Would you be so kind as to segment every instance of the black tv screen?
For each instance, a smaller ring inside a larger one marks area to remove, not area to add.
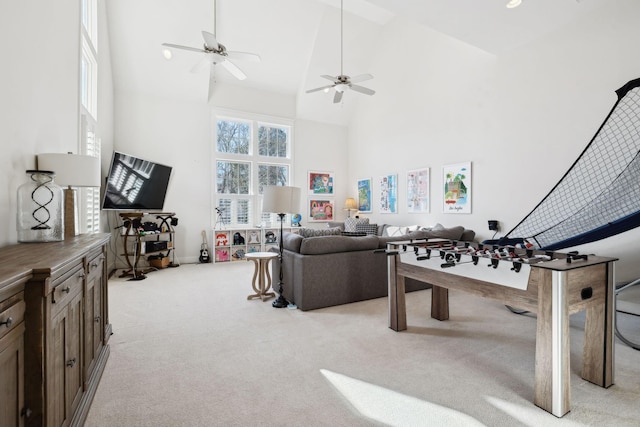
[[[172,167],[153,162],[133,156],[114,151],[107,179],[102,209],[113,210],[162,211],[170,178]]]

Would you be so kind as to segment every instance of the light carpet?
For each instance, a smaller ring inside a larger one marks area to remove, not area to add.
[[[109,281],[110,320],[114,333],[110,339],[111,353],[85,426],[484,426],[640,426],[640,352],[618,343],[615,347],[615,384],[607,390],[580,379],[583,336],[583,316],[571,316],[571,412],[560,419],[533,405],[535,337],[536,321],[533,315],[514,315],[498,302],[450,291],[450,320],[441,322],[429,317],[430,289],[407,294],[408,330],[398,333],[388,328],[386,298],[309,311],[272,308],[271,301],[246,300],[252,289],[253,263],[235,262],[226,265],[192,264],[150,273],[144,281],[129,281],[115,277]],[[640,318],[625,319],[625,330],[640,331]]]

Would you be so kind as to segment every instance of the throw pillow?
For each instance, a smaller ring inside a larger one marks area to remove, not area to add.
[[[342,231],[340,227],[335,227],[323,229],[309,228],[304,228],[304,227],[299,230],[299,234],[303,237],[314,237],[321,236],[336,235],[340,235]]]
[[[407,234],[407,227],[401,226],[403,227],[395,226],[387,226],[385,231],[387,236],[391,237],[396,236],[401,236]]]
[[[350,218],[345,219],[344,226],[344,231],[349,232],[355,232],[356,230],[356,225],[359,224],[368,224],[370,219],[366,218],[354,218],[348,217]]]
[[[377,235],[378,229],[378,228],[377,224],[356,224],[356,232],[364,232],[368,235]]]

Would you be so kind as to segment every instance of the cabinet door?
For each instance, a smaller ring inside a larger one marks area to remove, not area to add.
[[[0,426],[24,426],[24,418],[22,414],[24,400],[24,322],[12,326],[12,330],[0,339]]]
[[[71,293],[64,308],[59,308],[51,323],[51,342],[49,358],[50,362],[49,367],[50,377],[48,377],[47,413],[48,425],[53,426],[64,426],[68,425],[82,395],[83,388],[82,373],[82,338],[81,333],[83,321],[83,312],[82,307],[83,295],[80,288],[80,292]],[[68,280],[75,280],[74,276]],[[73,290],[78,286],[72,286]]]
[[[87,267],[87,276],[85,294],[84,321],[84,375],[85,389],[87,386],[95,365],[96,358],[100,353],[103,343],[103,335],[104,331],[103,324],[102,302],[103,288],[104,284],[103,279],[104,255],[101,254],[88,262]]]

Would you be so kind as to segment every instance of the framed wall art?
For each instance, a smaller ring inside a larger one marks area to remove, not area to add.
[[[442,172],[443,180],[443,213],[471,213],[471,162],[466,162],[457,164],[443,166]]]
[[[398,190],[397,175],[387,175],[380,177],[380,213],[397,213],[397,192]]]
[[[430,207],[430,196],[429,192],[430,186],[429,174],[430,172],[429,168],[419,169],[407,171],[407,205],[408,213],[429,213]]]
[[[314,198],[308,200],[308,221],[312,222],[331,221],[333,220],[334,204],[333,200],[323,199],[312,199]]]
[[[371,198],[372,192],[372,178],[365,178],[357,181],[358,199],[357,197],[358,207],[358,211],[361,213],[372,213],[372,202]]]
[[[334,181],[333,172],[328,172],[308,171],[308,193],[314,195],[318,194],[325,195],[334,195]]]

